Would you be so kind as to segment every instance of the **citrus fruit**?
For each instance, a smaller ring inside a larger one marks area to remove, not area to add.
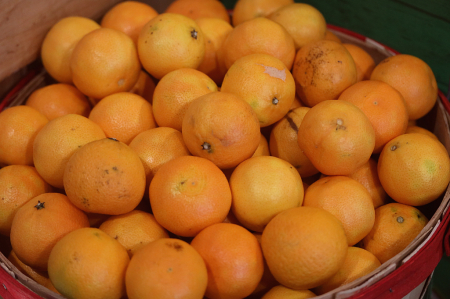
[[[266,17],[281,7],[295,2],[292,0],[239,0],[235,2],[233,9],[232,22],[233,26],[236,26],[241,23],[248,20],[252,19],[256,17]]]
[[[360,47],[354,44],[347,43],[343,43],[343,46],[348,50],[352,57],[354,61],[356,66],[357,76],[357,82],[364,80],[369,80],[372,72],[375,67],[376,63],[372,57],[367,51]]]
[[[282,285],[278,285],[273,287],[270,290],[262,296],[261,299],[302,299],[313,298],[317,296],[311,291],[309,290],[296,290],[289,288],[286,287]]]
[[[174,13],[183,15],[195,20],[199,18],[217,18],[223,20],[228,23],[230,23],[230,16],[227,9],[224,4],[220,1],[214,0],[177,0],[170,3],[168,7],[166,8],[165,13]]]

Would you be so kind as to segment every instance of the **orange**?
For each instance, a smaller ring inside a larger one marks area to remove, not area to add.
[[[286,30],[283,26],[265,17],[257,17],[237,25],[227,36],[222,44],[222,48],[219,52],[219,59],[222,59],[226,69],[230,68],[233,63],[238,59],[244,56],[251,54],[258,53],[271,55],[281,60],[289,71],[292,67],[295,55],[295,47],[293,38]]]
[[[33,166],[23,165],[11,165],[0,168],[0,196],[1,200],[0,217],[0,235],[9,236],[12,222],[16,211],[23,205],[31,199],[43,193],[51,192],[52,188],[39,174]]]
[[[327,28],[324,39],[329,40],[336,41],[334,42],[342,43],[341,39],[332,31],[328,29]]]
[[[115,138],[127,144],[129,144],[134,137],[140,133],[149,129],[155,128],[157,126],[153,115],[152,106],[149,102],[139,95],[129,92],[120,92],[109,95],[102,99],[94,106],[89,115],[89,119],[100,126],[105,133],[106,136]]]
[[[181,132],[183,118],[191,102],[195,99],[201,96],[218,90],[216,83],[209,77],[205,74],[195,69],[187,68],[181,68],[170,72],[160,79],[155,88],[152,107],[155,120],[159,127],[171,127]]]
[[[348,88],[339,96],[339,100],[347,101],[360,108],[369,119],[375,131],[375,144],[374,153],[379,153],[387,142],[399,135],[404,134],[408,125],[408,114],[405,102],[401,94],[388,84],[381,81],[366,80],[361,82],[356,83]]]
[[[314,106],[305,114],[298,131],[298,143],[301,149],[317,169],[322,173],[328,175],[347,175],[353,172],[367,162],[371,156],[375,145],[375,133],[372,124],[365,114],[355,105],[345,101],[326,100]]]
[[[86,96],[81,93],[75,86],[64,83],[55,83],[57,84],[52,84],[39,88],[32,92],[30,96],[27,99],[25,105],[35,108],[50,120],[68,114],[78,114],[87,117],[91,109],[91,106]]]
[[[370,231],[374,225],[375,217],[375,211],[370,193],[362,184],[346,176],[328,176],[320,179],[310,185],[305,193],[303,205],[306,206],[321,208],[333,214],[336,218],[340,220],[342,224],[347,237],[348,245],[353,246],[363,239]]]
[[[408,54],[400,54],[395,56],[389,57],[377,64],[372,73],[370,79],[373,80],[379,80],[387,83],[396,89],[401,93],[405,100],[410,120],[416,120],[422,117],[432,109],[436,102],[438,89],[436,79],[432,70],[426,62],[419,58]]]
[[[117,241],[112,238],[102,231],[96,228],[82,228],[71,232],[62,238],[54,247],[51,252],[48,264],[48,272],[50,279],[57,290],[64,296],[70,298],[122,298],[126,294],[125,285],[125,273],[130,259],[124,247]]]
[[[151,104],[152,104],[153,100],[153,95],[156,85],[155,80],[151,77],[143,70],[141,70],[137,83],[128,91],[134,93],[142,97],[146,100]]]
[[[70,158],[66,166],[63,177],[64,188],[67,195],[73,204],[85,212],[113,215],[123,214],[131,211],[137,206],[143,197],[146,181],[144,167],[138,155],[127,145],[119,141],[105,137],[104,139],[96,140],[86,144],[75,152]]]
[[[162,13],[148,22],[142,29],[138,38],[138,54],[143,67],[148,73],[157,79],[161,79],[165,75],[170,72],[183,67],[196,69],[201,63],[205,54],[205,45],[203,33],[197,24],[194,20],[181,14],[169,13]]]
[[[256,237],[243,227],[235,224],[227,223],[219,223],[210,226],[201,231],[191,242],[191,245],[199,252],[206,264],[208,272],[208,282],[205,294],[206,298],[244,298],[252,293],[256,288],[263,275],[264,267],[263,257],[260,245]]]
[[[183,15],[195,20],[199,18],[218,18],[230,23],[230,17],[227,9],[224,4],[220,1],[214,0],[175,0],[169,4],[164,13],[175,13]]]
[[[98,228],[103,231],[123,245],[131,257],[139,250],[147,244],[161,238],[165,238],[169,237],[167,231],[157,222],[152,214],[143,211],[135,210],[124,214],[111,216],[104,221]]]
[[[298,138],[303,138],[298,135],[298,129],[305,115],[309,111],[310,107],[299,107],[289,111],[283,118],[274,125],[271,131],[269,141],[270,150],[271,154],[288,162],[296,168],[302,178],[311,176],[318,173],[318,171],[313,165],[300,148],[298,144]]]
[[[270,156],[270,153],[269,144],[266,137],[261,133],[260,138],[260,142],[257,148],[253,154],[252,157],[261,156]]]
[[[47,263],[52,249],[61,238],[70,232],[76,229],[89,226],[89,222],[86,214],[74,206],[65,195],[58,193],[44,193],[33,198],[23,205],[15,214],[11,227],[10,239],[12,248],[20,260],[31,267],[42,270],[47,270]]]
[[[0,112],[0,127],[2,128],[0,131],[0,164],[7,165],[17,164],[24,165],[33,165],[33,142],[38,132],[48,123],[48,119],[40,112],[34,108],[23,105],[11,107]]]
[[[256,113],[261,127],[266,127],[280,120],[289,110],[295,98],[295,83],[292,75],[289,70],[281,60],[271,55],[256,53],[247,55],[236,60],[229,68],[225,76],[221,86],[221,91],[235,94],[250,104],[250,105]]]
[[[326,21],[322,13],[318,9],[311,5],[306,3],[291,3],[293,4],[288,4],[281,7],[268,16],[268,18],[282,25],[287,30],[294,40],[296,50],[297,50],[309,43],[324,39],[326,33],[327,27]]]
[[[129,36],[122,32],[114,29],[106,28],[100,28],[87,34],[78,42],[73,51],[70,60],[70,66],[74,85],[84,94],[95,99],[100,99],[117,92],[129,91],[136,84],[141,70],[141,66],[135,44]]]
[[[357,76],[357,82],[364,80],[369,80],[372,72],[376,64],[374,60],[368,52],[362,48],[354,44],[347,43],[343,43],[343,46],[348,50],[352,57],[354,61],[356,66]]]
[[[263,253],[271,272],[279,283],[289,288],[303,290],[319,286],[335,274],[343,264],[347,253],[347,239],[341,222],[328,211],[318,208],[301,206],[285,210],[274,217],[268,224],[262,233],[261,244]]]
[[[259,144],[260,140],[260,125],[256,114],[250,105],[239,97],[233,94],[221,91],[217,91],[202,96],[194,100],[190,105],[183,120],[182,127],[182,131],[183,139],[190,152],[194,155],[209,159],[221,169],[232,168],[253,155]]]
[[[356,247],[349,247],[348,250],[347,256],[342,266],[336,274],[326,282],[320,286],[314,289],[314,292],[319,295],[326,293],[338,287],[349,283],[372,272],[378,268],[381,264],[379,260],[370,252],[364,249]]]
[[[124,33],[131,37],[135,44],[137,44],[138,37],[141,30],[146,23],[158,15],[158,12],[152,7],[146,3],[135,1],[124,1],[116,4],[107,11],[102,18],[100,24],[102,27],[115,29]]]
[[[83,116],[75,114],[67,114],[51,121],[44,126],[39,132],[34,140],[33,147],[33,158],[36,169],[43,179],[51,185],[60,189],[64,189],[63,180],[63,176],[66,165],[71,155],[85,144],[95,140],[101,139],[106,137],[104,131],[94,122]]]
[[[74,48],[81,38],[91,31],[98,29],[100,25],[92,19],[80,16],[69,16],[61,19],[52,26],[45,36],[42,42],[40,56],[45,69],[56,81],[63,83],[72,83],[72,73],[70,67],[70,60]]]
[[[405,133],[421,133],[429,136],[437,140],[439,140],[435,134],[429,130],[425,128],[421,127],[417,125],[408,125],[408,126]]]
[[[232,194],[232,203],[231,208],[233,213],[241,224],[245,227],[253,231],[262,232],[267,224],[274,216],[283,211],[292,207],[302,206],[304,191],[301,177],[293,166],[289,163],[279,158],[271,156],[262,156],[249,158],[238,165],[231,175],[230,182],[230,186]]]
[[[149,192],[150,196],[150,202],[153,214],[158,222],[165,228],[174,234],[185,237],[192,237],[198,234],[201,230],[210,225],[221,222],[225,219],[230,209],[231,203],[231,192],[227,179],[221,170],[212,162],[204,158],[193,156],[182,156],[169,161],[162,165],[154,177],[150,184]]]
[[[233,10],[232,21],[233,26],[237,26],[239,24],[256,17],[265,17],[269,15],[281,7],[295,2],[292,0],[239,0],[235,2]]]
[[[418,235],[428,222],[427,218],[421,211],[414,207],[398,203],[390,203],[381,206],[375,210],[375,224],[371,231],[363,240],[363,248],[375,255],[382,264],[398,254],[408,246]]]
[[[261,299],[302,299],[313,298],[317,296],[311,291],[309,290],[296,290],[288,288],[282,285],[279,285],[272,287],[269,291],[262,296]]]
[[[296,93],[306,106],[311,107],[325,100],[335,100],[346,89],[357,82],[357,73],[355,63],[351,55],[343,45],[334,41],[324,39],[319,41],[309,43],[298,50],[295,59],[292,73],[297,85]]]
[[[448,152],[441,142],[429,136],[419,133],[402,134],[388,142],[381,152],[378,162],[378,173],[381,184],[389,196],[394,200],[401,203],[416,206],[421,206],[429,203],[435,200],[446,190],[450,180],[450,160]]]

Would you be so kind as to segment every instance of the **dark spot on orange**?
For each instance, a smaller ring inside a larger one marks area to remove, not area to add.
[[[42,204],[39,200],[36,206],[33,206],[38,210],[45,208],[45,202],[42,202]]]

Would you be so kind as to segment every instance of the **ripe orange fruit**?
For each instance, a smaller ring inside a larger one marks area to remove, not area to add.
[[[116,240],[112,238],[102,231],[96,228],[82,228],[71,232],[58,241],[51,251],[48,264],[48,272],[50,279],[55,287],[63,296],[71,298],[97,298],[101,297],[115,299],[123,298],[126,293],[125,286],[125,273],[130,260],[125,248]]]
[[[427,218],[421,211],[414,207],[408,205],[397,203],[389,203],[379,207],[375,211],[375,224],[371,231],[363,240],[363,248],[375,255],[382,264],[401,252],[404,249],[415,239],[428,222]]]
[[[174,13],[183,15],[195,20],[199,18],[218,18],[230,23],[230,17],[227,9],[224,4],[220,1],[214,0],[177,0],[170,3],[168,7],[166,8],[165,13]]]
[[[129,90],[129,92],[134,93],[142,97],[146,100],[151,104],[153,103],[153,95],[156,85],[155,80],[143,70],[141,70],[138,80],[134,86]]]
[[[193,156],[182,156],[169,161],[162,165],[154,177],[150,184],[149,192],[152,211],[156,219],[164,228],[177,235],[187,237],[193,237],[206,227],[215,223],[222,222],[226,217],[230,209],[231,203],[231,192],[227,179],[221,170],[212,162],[204,158]]]
[[[387,83],[396,89],[401,93],[405,100],[410,120],[416,120],[422,117],[432,109],[436,102],[438,89],[436,79],[432,70],[426,62],[419,58],[408,54],[400,54],[395,56],[389,57],[377,64],[372,73],[370,79],[382,81]]]
[[[35,108],[50,120],[68,114],[78,114],[87,117],[91,109],[91,106],[86,96],[81,93],[75,86],[64,83],[57,83],[44,86],[33,91],[26,101],[25,105]]]
[[[312,42],[304,46],[297,52],[293,66],[292,73],[297,85],[296,93],[303,103],[308,107],[312,107],[320,102],[327,100],[335,100],[347,88],[357,82],[357,76],[355,63],[351,55],[343,45],[337,42],[323,39],[323,40]]]
[[[1,200],[0,217],[0,235],[9,236],[12,222],[16,211],[29,200],[43,193],[51,192],[52,188],[39,174],[33,166],[23,165],[11,165],[0,168],[0,196]]]
[[[155,88],[152,107],[155,120],[159,127],[171,127],[181,132],[183,118],[191,102],[195,99],[201,96],[218,90],[216,83],[209,77],[205,74],[195,69],[187,68],[181,68],[170,72],[160,79]]]
[[[161,79],[163,76],[172,71],[183,67],[196,69],[201,63],[205,54],[205,46],[203,34],[196,22],[192,19],[181,14],[169,13],[162,13],[148,22],[142,29],[138,38],[138,54],[143,67],[151,75],[157,79]]]
[[[39,132],[34,139],[33,148],[33,158],[36,169],[43,179],[51,185],[60,189],[64,188],[63,180],[64,170],[71,155],[77,150],[87,143],[92,141],[101,139],[106,137],[104,131],[94,122],[83,116],[75,114],[69,114],[55,119],[47,123]]]
[[[260,142],[252,157],[263,156],[270,156],[270,153],[269,144],[266,137],[261,133],[260,136]]]
[[[246,159],[252,156],[259,144],[260,140],[260,125],[256,114],[250,105],[239,97],[233,94],[225,92],[217,91],[202,96],[192,101],[186,113],[182,125],[182,131],[183,139],[187,147],[192,154],[198,156],[203,157],[210,160],[220,168],[233,168]]]
[[[262,156],[249,158],[238,165],[231,175],[230,182],[229,181],[232,194],[232,203],[231,208],[233,213],[241,224],[245,227],[253,231],[262,232],[267,224],[274,216],[283,211],[292,207],[302,206],[304,191],[301,177],[293,166],[289,163],[279,158],[271,156]]]
[[[336,273],[344,262],[347,252],[347,239],[341,222],[329,212],[319,208],[301,206],[285,210],[274,217],[268,224],[262,233],[261,244],[265,259],[272,274],[280,284],[293,289],[308,289],[319,286]]]
[[[204,229],[191,241],[191,245],[199,252],[206,264],[208,272],[208,281],[205,296],[209,298],[244,298],[252,293],[256,288],[263,275],[264,267],[263,257],[260,245],[256,237],[243,227],[235,224],[227,223],[219,223],[210,226]]]
[[[189,244],[183,240],[171,238],[161,238],[148,244],[138,251],[132,258],[127,269],[125,279],[128,298],[203,298],[206,289],[208,277],[206,265],[199,253]]]
[[[52,26],[43,39],[41,47],[41,59],[44,67],[49,74],[57,81],[63,83],[72,83],[72,73],[70,67],[70,60],[74,48],[81,38],[85,36],[87,33],[100,28],[100,24],[89,18],[78,16],[69,16],[61,19]]]
[[[48,123],[48,120],[42,113],[31,107],[23,105],[11,107],[0,112],[0,127],[2,128],[0,131],[0,164],[7,165],[17,164],[22,165],[33,165],[33,143],[37,133]]]
[[[115,138],[128,145],[135,136],[142,132],[156,127],[157,126],[154,118],[151,104],[142,97],[136,94],[129,92],[118,92],[105,97],[94,106],[89,115],[89,119],[101,127],[107,137]]]
[[[334,42],[342,43],[341,39],[333,32],[327,29],[325,35],[324,39],[329,40],[336,41]]]
[[[289,110],[295,98],[295,83],[290,71],[281,60],[270,55],[266,54],[255,53],[244,56],[236,60],[229,68],[225,76],[221,86],[221,91],[235,94],[250,104],[250,105],[256,113],[261,127],[266,127],[280,120]]]
[[[89,222],[85,213],[75,207],[65,195],[58,193],[43,193],[33,198],[18,209],[13,219],[11,227],[10,239],[12,248],[20,260],[31,267],[42,270],[47,270],[47,263],[52,249],[59,240],[68,233],[76,229],[89,226]]]
[[[407,128],[405,133],[419,133],[427,135],[437,140],[439,140],[437,136],[432,132],[429,130],[417,125],[409,125]]]
[[[272,287],[269,291],[262,296],[261,299],[306,299],[316,297],[316,294],[309,290],[296,290],[286,287],[282,285],[279,285]]]
[[[339,96],[339,100],[342,100],[350,102],[362,110],[370,121],[375,131],[375,144],[374,153],[380,153],[386,143],[399,135],[404,134],[408,125],[408,114],[405,102],[401,94],[388,84],[381,81],[369,80],[356,83],[348,88]]]
[[[372,154],[375,144],[375,133],[372,124],[365,114],[355,105],[345,101],[327,100],[312,107],[305,115],[298,130],[298,143],[301,149],[317,169],[322,173],[328,175],[347,175],[352,173],[368,161]]]
[[[337,273],[331,278],[326,282],[320,286],[314,289],[314,292],[319,295],[326,293],[338,287],[349,283],[370,273],[378,268],[381,264],[379,260],[370,252],[364,249],[357,247],[348,247],[348,252],[344,263]]]
[[[289,33],[293,37],[296,50],[297,50],[309,43],[324,39],[326,33],[327,27],[326,21],[322,13],[318,9],[311,5],[306,3],[291,3],[281,7],[268,16],[268,18],[282,25]]]
[[[303,205],[306,206],[321,208],[329,212],[342,222],[349,246],[353,246],[363,239],[370,231],[374,225],[375,217],[375,211],[371,195],[363,185],[355,180],[345,176],[327,176],[318,180],[310,185],[305,193]]]
[[[356,66],[357,76],[357,82],[364,80],[369,80],[372,72],[376,64],[374,60],[370,54],[362,48],[354,44],[347,43],[343,43],[343,46],[348,50],[352,57],[354,61]]]
[[[135,44],[137,44],[138,37],[141,30],[146,23],[158,15],[158,12],[152,7],[146,3],[135,1],[128,1],[122,2],[116,4],[105,13],[101,20],[100,24],[102,27],[114,29],[122,32],[131,37]]]
[[[232,19],[232,23],[235,27],[239,24],[256,17],[266,17],[281,7],[295,2],[292,0],[237,0],[234,5]]]
[[[441,142],[424,134],[415,133],[401,135],[388,142],[380,154],[378,161],[378,173],[381,184],[389,196],[397,202],[414,206],[420,206],[431,202],[439,197],[446,190],[450,180],[450,160],[448,152]]]
[[[70,60],[70,66],[74,85],[84,94],[95,99],[101,99],[111,94],[130,90],[136,84],[141,70],[141,66],[135,45],[133,41],[129,36],[122,32],[114,29],[106,28],[100,28],[87,34],[78,42],[73,51]]]
[[[73,204],[85,212],[113,215],[123,214],[131,211],[137,206],[143,197],[145,189],[145,174],[144,167],[138,155],[130,148],[125,144],[119,141],[107,138],[90,142],[79,149],[71,156],[66,166],[63,177],[64,188],[67,195]]]

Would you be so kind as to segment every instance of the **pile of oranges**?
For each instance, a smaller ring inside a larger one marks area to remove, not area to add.
[[[417,124],[436,104],[437,82],[430,67],[417,57],[401,53],[378,63],[361,47],[343,42],[327,28],[323,15],[310,5],[289,0],[238,0],[231,16],[219,0],[176,0],[161,14],[142,2],[127,1],[117,4],[106,13],[100,23],[81,17],[64,17],[49,30],[42,44],[41,61],[54,82],[34,91],[24,104],[0,112],[0,234],[9,238],[12,250],[7,258],[19,269],[42,285],[69,298],[310,298],[330,291],[370,273],[405,249],[429,222],[419,208],[440,198],[450,182],[450,161],[448,151],[435,135]]]

